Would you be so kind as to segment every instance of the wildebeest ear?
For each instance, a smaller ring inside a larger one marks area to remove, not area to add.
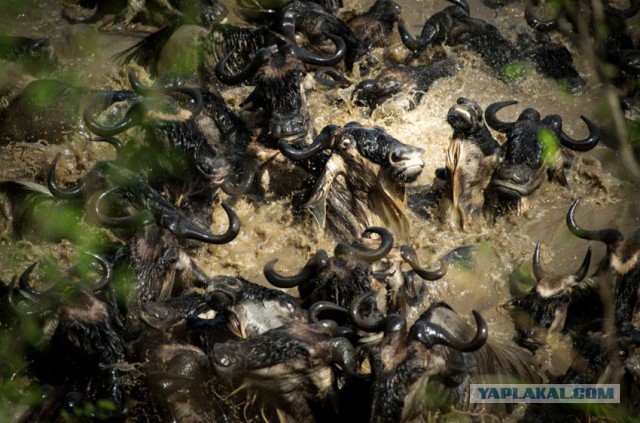
[[[326,217],[326,203],[331,186],[336,176],[342,172],[344,168],[344,163],[342,158],[338,155],[332,155],[325,165],[324,169],[322,173],[315,182],[311,190],[311,195],[309,199],[304,205],[312,214],[322,229],[325,229]]]

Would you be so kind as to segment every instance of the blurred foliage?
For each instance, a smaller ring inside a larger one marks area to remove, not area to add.
[[[547,166],[552,166],[556,161],[560,152],[560,144],[558,139],[554,133],[550,129],[543,127],[537,132],[537,137],[540,142],[542,146],[542,155],[543,163]]]
[[[500,75],[502,79],[509,83],[513,83],[522,80],[526,78],[529,71],[528,67],[522,63],[517,62],[513,63],[510,63],[502,68]]]

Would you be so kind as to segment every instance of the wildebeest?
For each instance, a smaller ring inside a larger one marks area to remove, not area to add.
[[[382,127],[366,127],[356,122],[350,122],[341,128],[335,125],[326,126],[307,149],[298,150],[283,142],[279,142],[280,151],[287,157],[295,161],[305,160],[327,149],[331,152],[313,186],[305,194],[303,207],[309,209],[321,227],[326,229],[338,239],[357,236],[369,227],[382,224],[393,231],[396,236],[404,237],[408,234],[409,224],[405,209],[405,184],[416,181],[424,166],[424,161],[419,157],[424,153],[423,149],[407,145],[389,135]]]
[[[474,217],[481,214],[489,197],[487,191],[490,184],[492,175],[502,158],[502,150],[497,141],[493,138],[485,124],[480,106],[475,101],[460,97],[448,111],[447,120],[453,129],[453,134],[446,153],[446,165],[444,174],[447,184],[444,196],[440,203],[441,217],[453,225],[459,225],[464,229],[469,225]]]
[[[498,408],[491,409],[490,404],[469,405],[469,383],[487,383],[516,378],[524,382],[537,383],[543,381],[528,352],[496,342],[488,342],[488,326],[478,311],[473,312],[477,328],[473,329],[444,302],[433,303],[408,330],[405,318],[398,314],[391,314],[379,319],[363,319],[359,313],[360,306],[369,295],[365,293],[354,300],[349,308],[356,327],[368,331],[384,331],[384,336],[380,342],[370,348],[369,357],[372,369],[373,397],[370,420],[378,422],[426,420],[451,406],[461,410],[471,410],[475,412],[489,412],[504,416],[506,410]]]
[[[387,44],[389,35],[390,35],[397,20],[399,19],[402,9],[399,5],[392,0],[376,0],[368,10],[349,19],[346,23],[360,41],[365,49],[377,47],[385,47]]]
[[[5,145],[10,142],[20,141],[33,142],[43,139],[56,144],[62,142],[65,135],[71,136],[79,130],[83,129],[82,112],[86,107],[95,107],[106,108],[115,103],[133,98],[137,95],[133,91],[94,90],[89,88],[75,86],[63,81],[51,79],[35,79],[26,77],[19,81],[10,89],[2,93],[0,100],[0,145]]]
[[[216,276],[210,280],[206,289],[207,301],[221,310],[225,315],[230,330],[239,338],[246,338],[259,335],[267,331],[295,321],[303,321],[305,316],[296,299],[287,293],[255,284],[243,279],[230,276]]]
[[[215,67],[216,74],[221,81],[228,84],[237,84],[249,79],[255,87],[254,91],[243,101],[242,105],[251,105],[252,109],[263,108],[265,124],[260,125],[265,144],[271,144],[279,139],[283,139],[293,145],[309,145],[315,133],[310,121],[303,82],[306,73],[304,63],[308,63],[329,66],[337,63],[344,54],[344,45],[340,39],[336,39],[336,51],[328,57],[323,58],[305,51],[288,40],[282,47],[272,46],[259,50],[251,61],[240,72],[230,73],[225,67],[231,52],[224,56]]]
[[[310,324],[302,322],[295,322],[243,340],[215,344],[211,358],[216,371],[223,377],[237,382],[253,392],[258,394],[263,406],[276,408],[279,417],[284,420],[289,419],[300,422],[322,421],[337,418],[340,406],[339,389],[334,366],[338,364],[344,373],[354,374],[355,363],[353,347],[347,339],[333,336],[335,332],[321,324]]]
[[[599,297],[594,287],[581,283],[587,275],[591,257],[591,247],[587,252],[581,266],[574,274],[556,275],[544,270],[540,262],[540,242],[537,242],[533,258],[533,271],[536,282],[529,292],[523,296],[512,299],[509,303],[517,329],[520,343],[526,346],[535,348],[539,344],[544,344],[548,334],[563,332],[568,319],[575,323],[580,320],[587,320],[583,323],[587,324],[598,316],[598,311],[601,307]],[[579,311],[587,309],[587,313],[579,313]]]
[[[519,211],[524,211],[528,207],[526,198],[539,188],[547,175],[562,185],[568,185],[564,171],[565,153],[561,146],[574,151],[584,152],[593,149],[600,140],[600,128],[585,116],[581,117],[589,129],[589,134],[584,140],[575,140],[565,134],[562,128],[562,118],[557,114],[547,115],[542,119],[539,112],[531,108],[524,109],[515,122],[504,122],[497,118],[497,112],[504,107],[518,103],[515,101],[504,101],[491,104],[485,111],[485,120],[491,128],[507,134],[507,139],[503,146],[505,156],[492,175],[491,186],[499,195],[509,201],[516,202]]]
[[[167,87],[146,87],[139,81],[134,72],[130,70],[129,79],[133,89],[142,97],[132,104],[122,119],[110,126],[100,124],[93,118],[91,109],[86,109],[84,115],[87,126],[94,133],[102,137],[112,137],[134,126],[141,126],[144,130],[142,140],[135,140],[124,145],[118,152],[117,161],[119,165],[145,175],[150,185],[162,193],[169,201],[177,206],[191,219],[206,227],[211,224],[210,210],[218,190],[230,170],[230,166],[215,144],[220,140],[212,140],[203,130],[197,117],[203,108],[202,93],[197,89],[179,86],[169,83]],[[183,109],[174,96],[184,94],[195,102],[189,109]]]
[[[571,232],[579,238],[603,242],[607,247],[606,255],[598,265],[598,273],[603,276],[614,280],[611,294],[613,303],[613,319],[615,327],[618,332],[618,336],[640,339],[639,331],[633,327],[632,323],[638,300],[638,290],[640,286],[640,266],[638,262],[640,258],[640,232],[636,231],[627,240],[620,231],[612,228],[597,230],[588,230],[578,225],[575,218],[575,211],[581,199],[576,199],[570,207],[566,217],[567,225]]]
[[[386,228],[373,227],[368,229],[362,234],[376,233],[381,236],[380,245],[375,249],[356,248],[345,243],[339,243],[334,250],[334,257],[329,257],[324,250],[320,250],[311,257],[300,271],[294,275],[286,276],[276,273],[274,266],[277,259],[270,260],[264,267],[264,274],[267,280],[273,285],[280,288],[292,288],[297,286],[299,294],[303,307],[307,308],[319,301],[327,301],[346,308],[355,297],[363,292],[373,292],[371,263],[381,259],[387,255],[393,246],[393,236]],[[380,290],[380,301],[383,306],[386,302],[386,290]]]
[[[30,362],[29,369],[40,383],[49,385],[53,388],[41,403],[28,410],[21,418],[25,421],[54,421],[64,414],[77,412],[88,404],[94,404],[101,400],[111,402],[112,409],[94,408],[91,417],[96,418],[101,415],[116,419],[121,418],[128,408],[128,396],[122,380],[124,375],[119,368],[125,361],[125,341],[126,331],[112,294],[111,280],[113,275],[110,263],[100,256],[92,255],[99,263],[102,269],[102,277],[98,282],[71,281],[72,272],[58,280],[53,287],[45,291],[37,290],[30,284],[29,278],[36,265],[32,265],[21,275],[17,291],[11,294],[28,299],[26,306],[18,308],[27,315],[33,312],[43,314],[43,320],[53,324],[48,333],[41,332],[42,339],[27,351],[27,358]],[[75,364],[71,367],[59,365],[67,361]]]
[[[397,65],[384,68],[376,78],[364,80],[357,84],[352,94],[355,104],[367,106],[371,109],[376,108],[393,96],[400,93],[412,95],[414,106],[420,103],[422,97],[436,80],[455,75],[461,68],[459,63],[451,59],[441,59],[419,66],[413,66]]]

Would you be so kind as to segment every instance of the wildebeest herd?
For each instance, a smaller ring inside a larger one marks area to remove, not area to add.
[[[640,3],[567,1],[551,15],[543,3],[451,0],[437,4],[417,28],[412,4],[381,0],[365,5],[322,0],[220,3],[216,0],[81,1],[52,9],[62,27],[85,34],[122,34],[135,27],[150,30],[111,54],[94,84],[82,84],[68,76],[74,64],[60,49],[60,39],[0,34],[0,146],[5,169],[1,175],[0,328],[0,419],[25,422],[60,421],[433,421],[438,420],[625,421],[640,417],[640,313],[635,311],[640,290],[640,245],[637,201],[622,197],[637,192],[634,183],[613,178],[589,153],[612,153],[620,132],[637,141],[639,53],[635,22]],[[471,383],[619,383],[622,403],[610,405],[469,403]],[[591,104],[568,116],[566,107],[596,95],[614,95],[608,115]],[[543,110],[526,93],[551,88]],[[508,27],[499,18],[501,13],[517,14],[519,23]],[[439,144],[423,131],[437,126]],[[567,271],[549,263],[555,252]],[[407,138],[403,125],[419,127]],[[495,18],[480,19],[474,7]],[[471,71],[479,80],[462,81]]]

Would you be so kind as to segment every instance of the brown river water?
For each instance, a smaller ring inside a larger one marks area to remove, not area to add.
[[[553,39],[566,44],[574,54],[577,68],[588,84],[588,90],[578,95],[566,95],[553,82],[534,73],[522,82],[508,85],[493,77],[481,59],[462,48],[450,48],[449,53],[464,64],[458,75],[437,81],[414,110],[406,110],[410,96],[398,96],[369,114],[367,110],[354,106],[349,99],[352,88],[331,90],[319,88],[307,92],[312,122],[318,132],[327,124],[341,125],[354,120],[366,125],[379,125],[405,143],[424,148],[426,165],[420,178],[409,187],[408,196],[411,230],[408,239],[396,239],[396,244],[407,243],[415,247],[422,263],[435,263],[438,257],[459,246],[476,244],[485,245],[471,275],[453,271],[435,288],[434,297],[447,302],[456,310],[470,319],[471,310],[479,310],[488,321],[491,336],[506,340],[513,336],[513,324],[501,305],[511,298],[509,281],[516,268],[531,262],[536,241],[542,241],[542,261],[545,268],[554,273],[576,272],[590,243],[572,236],[565,225],[566,212],[574,199],[583,197],[577,215],[578,222],[586,228],[617,227],[626,235],[640,227],[638,180],[630,176],[617,152],[602,145],[589,152],[579,154],[571,170],[567,171],[568,189],[547,181],[531,199],[529,210],[522,215],[503,216],[491,223],[477,221],[464,232],[440,223],[428,203],[436,168],[444,166],[445,154],[452,132],[446,121],[447,110],[462,96],[475,100],[484,108],[493,102],[516,99],[521,103],[501,111],[501,118],[514,120],[524,107],[534,107],[543,115],[554,113],[562,115],[565,133],[581,138],[587,134],[579,115],[589,116],[601,124],[599,111],[606,107],[605,96],[592,67],[567,38],[556,34]],[[320,247],[332,252],[336,241],[321,233],[312,218],[294,220],[286,198],[248,202],[242,199],[231,204],[241,219],[241,234],[230,244],[202,248],[195,261],[210,275],[240,275],[254,282],[267,284],[262,273],[263,264],[278,256],[277,269],[283,273],[295,273]],[[14,2],[0,16],[1,31],[14,35],[49,36],[63,66],[56,77],[91,87],[127,88],[126,71],[108,60],[111,56],[136,42],[150,28],[134,28],[126,32],[102,32],[89,25],[71,25],[60,18],[61,5],[52,1]],[[83,142],[81,135],[72,134],[61,144],[19,142],[0,149],[0,180],[13,179],[42,182],[53,159],[61,153],[68,173],[67,182],[72,182],[97,160],[112,156],[112,148]],[[73,248],[69,243],[51,245],[3,241],[0,245],[0,279],[6,281],[43,255],[67,258]],[[529,29],[523,19],[524,2],[518,1],[499,10],[488,9],[480,1],[470,0],[471,15],[491,22],[514,40],[517,32]],[[403,16],[415,36],[419,33],[426,18],[449,5],[446,1],[402,0]],[[558,339],[557,347],[541,352],[540,359],[552,374],[563,374],[570,362],[570,352],[565,339]],[[383,57],[403,57],[408,54],[395,30],[389,47],[376,53]],[[224,94],[230,104],[237,105],[248,91],[244,87]],[[213,232],[221,232],[227,223],[223,213],[215,211]],[[591,272],[604,254],[604,246],[592,242],[594,250]],[[346,1],[346,9],[361,10],[367,8],[371,2]],[[640,27],[636,16],[628,23],[636,35]]]

